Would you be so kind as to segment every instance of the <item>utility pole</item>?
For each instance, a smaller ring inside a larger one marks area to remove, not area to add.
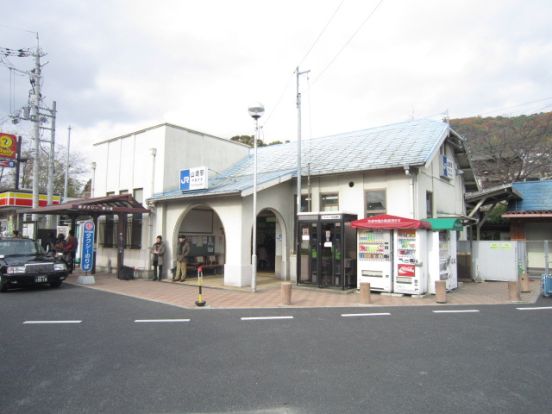
[[[64,185],[64,189],[63,202],[65,203],[67,199],[68,189],[68,171],[69,167],[70,149],[71,125],[68,126],[67,149],[67,153],[65,171]]]
[[[39,191],[38,180],[39,172],[40,128],[40,104],[42,96],[41,95],[41,66],[40,62],[41,54],[38,41],[38,33],[37,35],[37,48],[33,55],[35,59],[35,67],[31,72],[31,77],[30,82],[32,86],[32,92],[30,97],[31,111],[31,121],[33,125],[34,152],[33,167],[32,205],[33,210],[39,207]],[[32,214],[32,221],[37,222],[37,214]]]
[[[54,172],[55,150],[55,137],[56,115],[56,101],[53,101],[52,105],[51,114],[51,131],[50,148],[48,168],[47,198],[47,205],[53,205],[53,190]],[[54,215],[48,215],[47,217],[48,223],[47,227],[50,229],[53,227],[53,223]]]
[[[310,70],[300,72],[298,65],[296,71],[296,90],[297,122],[297,213],[301,213],[301,96],[299,84],[300,82],[300,76],[304,74],[308,74]],[[298,225],[296,225],[297,231],[296,237],[297,257],[299,257],[299,230]]]

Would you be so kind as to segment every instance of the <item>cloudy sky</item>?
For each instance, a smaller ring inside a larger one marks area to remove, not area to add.
[[[265,141],[295,139],[297,132],[295,67],[311,72],[300,77],[303,100],[303,137],[321,136],[424,117],[441,117],[447,110],[450,117],[511,115],[552,110],[552,5],[550,0],[284,0],[273,1],[219,0],[113,0],[107,1],[49,0],[0,0],[2,15],[0,26],[0,48],[36,48],[35,33],[39,32],[41,49],[45,52],[43,88],[47,106],[55,99],[58,110],[58,141],[65,144],[68,124],[72,126],[72,146],[85,154],[94,142],[166,121],[222,137],[252,133],[254,125],[246,110],[255,100],[263,103],[267,111],[261,120]],[[6,64],[0,65],[0,130],[25,133],[31,129],[26,125],[13,126],[7,117],[11,110],[25,105],[29,88],[28,77],[16,75],[11,79]],[[31,68],[32,59],[12,57],[3,62],[24,70]]]

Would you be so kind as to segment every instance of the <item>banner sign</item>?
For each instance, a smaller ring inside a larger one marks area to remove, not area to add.
[[[185,169],[180,171],[180,191],[187,191],[203,189],[208,189],[208,167],[196,167],[194,168]]]
[[[0,132],[0,157],[4,158],[17,159],[17,137],[12,134],[8,134]]]
[[[16,162],[15,160],[1,159],[0,160],[0,167],[8,168],[12,168],[16,166]]]
[[[90,272],[93,267],[93,257],[94,237],[94,233],[95,227],[93,221],[88,221],[84,223],[82,250],[81,268],[83,272]]]

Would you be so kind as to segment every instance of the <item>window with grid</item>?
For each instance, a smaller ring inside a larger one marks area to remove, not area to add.
[[[386,190],[369,190],[365,192],[366,208],[365,217],[369,217],[375,215],[386,214]]]
[[[320,211],[339,211],[339,197],[338,193],[329,193],[327,194],[322,194],[320,197]]]

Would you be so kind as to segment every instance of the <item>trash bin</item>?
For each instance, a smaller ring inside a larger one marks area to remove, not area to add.
[[[543,296],[548,297],[552,296],[552,276],[551,274],[544,273],[541,277],[541,281]]]
[[[134,268],[126,266],[122,266],[119,272],[118,277],[119,279],[124,280],[132,280],[134,277]]]

